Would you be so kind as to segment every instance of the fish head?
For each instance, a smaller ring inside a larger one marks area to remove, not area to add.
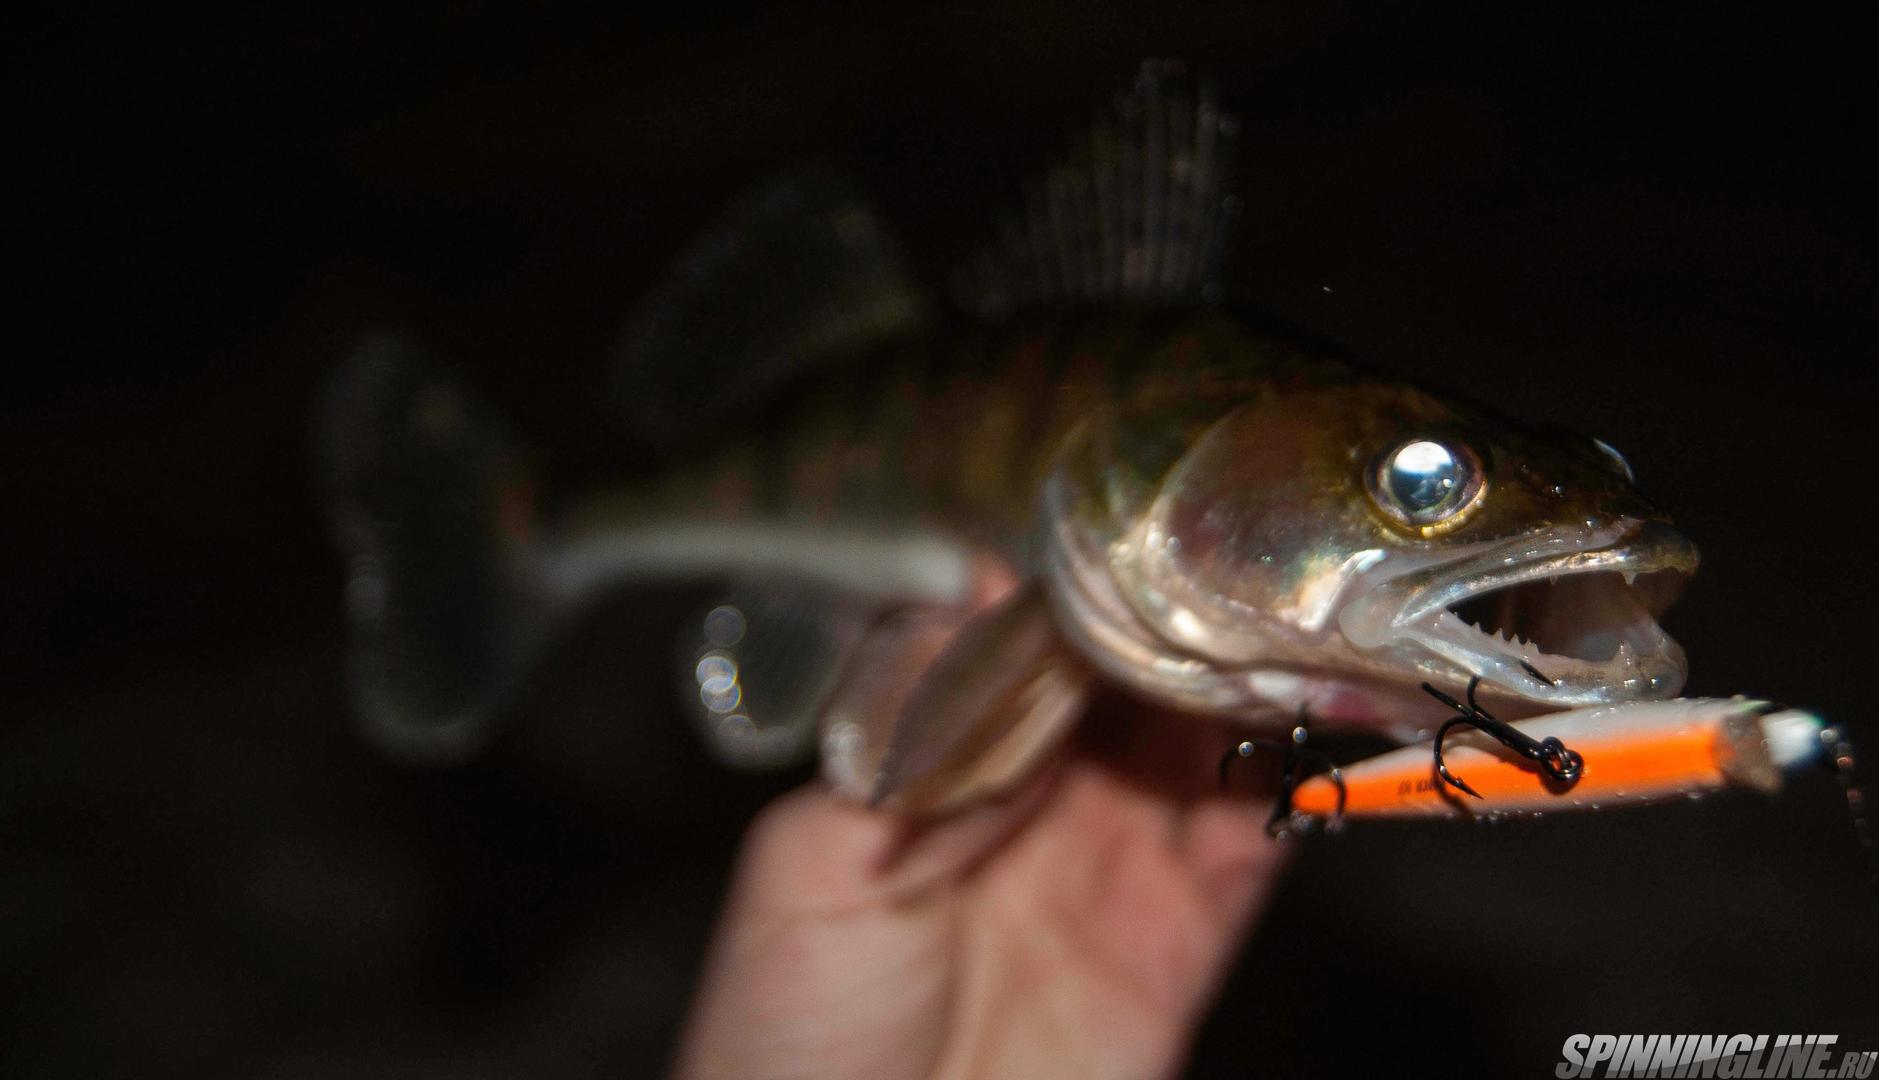
[[[1233,709],[1270,694],[1274,672],[1303,671],[1316,687],[1415,690],[1422,681],[1457,688],[1475,676],[1516,713],[1674,696],[1685,682],[1686,656],[1656,621],[1697,567],[1697,550],[1640,491],[1619,452],[1591,437],[1529,428],[1407,385],[1351,380],[1299,379],[1258,386],[1206,419],[1166,402],[1115,415],[1055,482],[1084,496],[1061,504],[1080,523],[1058,535],[1070,546],[1051,560],[1059,576],[1078,576],[1085,600],[1099,592],[1111,602],[1085,605],[1085,616],[1126,613],[1149,631],[1132,642],[1139,654],[1149,640],[1171,646],[1151,659],[1165,671],[1187,670],[1210,704]]]

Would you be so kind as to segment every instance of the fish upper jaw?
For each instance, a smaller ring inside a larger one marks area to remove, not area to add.
[[[1407,667],[1434,682],[1456,685],[1478,674],[1488,686],[1548,709],[1674,696],[1683,686],[1688,668],[1683,650],[1656,622],[1698,566],[1697,549],[1677,531],[1657,522],[1622,519],[1603,527],[1546,529],[1492,545],[1481,545],[1437,564],[1401,569],[1382,564],[1339,613],[1338,624],[1347,640],[1381,664]]]

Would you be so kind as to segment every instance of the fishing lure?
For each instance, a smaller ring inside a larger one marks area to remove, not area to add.
[[[572,613],[620,582],[694,580],[720,588],[679,647],[682,691],[708,742],[734,763],[777,764],[820,749],[825,776],[845,794],[905,813],[937,813],[1009,787],[1059,743],[1099,681],[1184,711],[1230,716],[1260,730],[1357,730],[1409,742],[1445,719],[1458,694],[1511,718],[1674,697],[1685,681],[1685,655],[1656,622],[1698,565],[1697,550],[1639,490],[1623,456],[1596,438],[1529,428],[1478,406],[1359,369],[1336,353],[1219,302],[1239,127],[1210,92],[1169,63],[1153,62],[1041,177],[954,281],[950,304],[921,287],[876,215],[832,172],[810,169],[773,181],[730,209],[632,316],[619,355],[625,427],[672,465],[662,476],[544,510],[507,428],[409,339],[368,340],[334,383],[322,414],[323,463],[336,530],[349,557],[354,686],[363,718],[378,742],[410,755],[449,758],[475,751],[529,664]]]
[[[1532,720],[1515,727],[1490,720],[1495,730],[1460,735],[1432,776],[1428,752],[1418,746],[1392,751],[1300,782],[1290,803],[1297,813],[1326,817],[1459,817],[1480,813],[1519,814],[1647,803],[1739,786],[1770,793],[1780,789],[1787,774],[1822,763],[1839,740],[1839,733],[1809,712],[1751,699],[1682,698],[1573,710]],[[1543,744],[1576,746],[1574,768],[1536,771],[1532,763]]]

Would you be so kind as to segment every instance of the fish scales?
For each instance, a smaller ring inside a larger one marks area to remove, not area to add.
[[[782,176],[734,204],[635,311],[622,342],[626,427],[669,454],[670,472],[527,517],[527,471],[505,428],[409,340],[373,340],[336,382],[324,419],[333,521],[353,567],[354,684],[369,727],[385,745],[445,755],[472,753],[532,661],[581,605],[624,584],[692,579],[724,590],[681,647],[684,694],[708,741],[731,761],[777,763],[819,747],[830,779],[850,794],[913,811],[943,808],[1009,786],[1051,749],[1098,680],[1165,706],[1282,731],[1297,720],[1411,739],[1444,716],[1422,686],[1478,695],[1506,717],[1671,697],[1683,686],[1686,658],[1657,622],[1699,560],[1613,447],[1588,436],[1543,430],[1348,363],[1219,301],[1238,124],[1179,65],[1150,62],[956,275],[949,322],[852,187],[823,170]]]
[[[1073,427],[1096,412],[1118,405],[1152,382],[1184,394],[1215,394],[1221,384],[1245,386],[1310,370],[1336,371],[1332,361],[1310,361],[1275,338],[1257,336],[1218,314],[1145,312],[1065,314],[1034,325],[991,334],[973,327],[899,342],[836,364],[780,394],[763,413],[677,450],[674,456],[700,458],[660,478],[646,495],[625,495],[585,527],[605,530],[624,520],[681,519],[727,523],[768,520],[856,526],[905,524],[950,529],[1015,559],[1028,550],[1041,480]]]

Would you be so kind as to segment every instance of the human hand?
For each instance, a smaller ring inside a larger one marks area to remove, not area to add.
[[[1242,935],[1287,860],[1263,827],[1270,800],[1221,790],[1214,770],[1218,749],[1233,742],[1223,726],[1193,718],[1099,710],[1060,759],[1006,800],[924,825],[854,805],[817,786],[793,792],[766,809],[746,836],[730,895],[677,1058],[676,1076],[689,1080],[729,1077],[1157,1077],[1174,1073]]]

